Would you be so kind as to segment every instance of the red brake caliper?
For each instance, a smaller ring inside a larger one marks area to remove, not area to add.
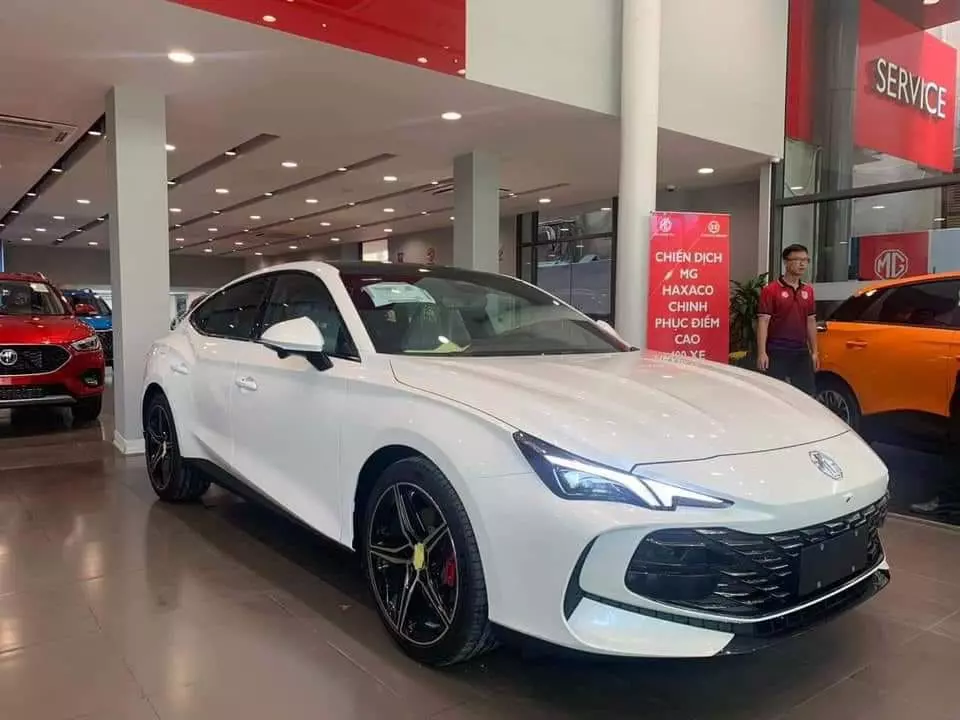
[[[456,560],[455,555],[451,554],[446,560],[443,567],[442,576],[442,583],[448,587],[454,587],[456,584]]]

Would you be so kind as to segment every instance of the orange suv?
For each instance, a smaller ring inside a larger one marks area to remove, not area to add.
[[[866,420],[888,418],[902,431],[928,439],[945,440],[954,436],[953,421],[960,420],[960,397],[957,390],[960,363],[960,271],[885,281],[869,285],[842,303],[820,327],[819,349],[820,369],[817,378],[818,399],[858,430]]]

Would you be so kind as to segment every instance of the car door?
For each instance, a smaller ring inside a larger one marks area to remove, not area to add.
[[[173,372],[191,376],[196,426],[182,431],[194,433],[196,438],[222,467],[230,469],[233,453],[233,435],[231,406],[237,357],[240,350],[251,345],[271,281],[267,276],[258,276],[223,289],[209,298],[191,315],[189,327],[185,331],[188,335],[193,352],[191,363],[184,359],[174,359],[171,368]]]
[[[278,322],[305,317],[315,322],[325,338],[325,348],[332,361],[332,368],[321,372],[301,356],[290,355],[283,358],[260,343],[249,343],[239,351],[233,386],[234,467],[253,488],[322,533],[334,538],[340,537],[340,482],[339,477],[342,410],[349,401],[351,382],[361,371],[360,360],[340,313],[325,284],[311,272],[288,271],[277,273],[264,312],[260,333]]]
[[[950,395],[960,362],[957,358],[956,332],[951,325],[960,297],[960,280],[939,280],[905,284],[885,289],[856,322],[828,323],[828,333],[833,334],[829,364],[839,366],[842,376],[855,391],[865,415],[906,411],[941,416],[948,415]]]

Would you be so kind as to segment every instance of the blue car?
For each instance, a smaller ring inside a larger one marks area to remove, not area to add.
[[[107,366],[112,366],[113,354],[112,329],[112,310],[104,300],[89,289],[63,290],[63,293],[75,308],[79,305],[87,305],[96,310],[94,314],[81,316],[80,319],[94,329],[102,344]]]

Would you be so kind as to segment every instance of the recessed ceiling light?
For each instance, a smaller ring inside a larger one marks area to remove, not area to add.
[[[538,202],[541,204],[548,204],[552,202],[551,198],[545,197],[541,197],[543,198],[539,198]]]
[[[178,213],[182,212],[182,209],[177,207],[173,207],[169,208],[169,213]]]
[[[455,121],[460,119],[463,117],[460,113],[453,111],[447,111],[442,114],[441,118],[448,121]]]
[[[32,191],[26,193],[27,196],[30,197],[34,198],[37,197],[37,193],[36,193]]]
[[[276,18],[275,16],[269,15],[264,15],[262,18],[264,22],[271,23],[275,23],[277,19]]]
[[[342,240],[338,237],[332,237],[330,238],[331,242],[339,242]]]
[[[298,167],[298,163],[293,161],[285,161],[281,163],[284,168],[296,168]]]
[[[383,209],[383,212],[388,213],[394,213],[396,209],[389,207]]]
[[[10,211],[13,214],[20,214],[20,211],[15,209]]]
[[[54,220],[61,221],[65,220],[65,216],[60,215],[57,215],[53,216],[53,218]]]
[[[220,215],[221,213],[221,211],[217,210],[213,210],[212,213],[214,215]]]
[[[173,180],[168,180],[167,183],[170,186],[172,186],[176,184],[177,183]]]
[[[234,157],[238,155],[239,154],[235,151],[233,150],[229,150],[225,152],[225,156],[230,157]]]
[[[87,134],[91,136],[99,137],[102,136],[102,132],[97,130],[89,130]]]
[[[62,168],[56,167],[54,167],[50,170],[54,173],[60,174],[64,172]]]
[[[257,251],[256,253],[255,251],[255,256],[261,256],[264,254],[261,252]]]
[[[98,222],[102,222],[106,219],[103,217],[99,217],[97,218]]]
[[[391,175],[387,175],[383,177],[384,181],[389,183],[396,182],[398,181],[398,177],[396,176]]]
[[[235,241],[235,246],[243,246],[245,242],[241,241]]]
[[[357,224],[356,223],[355,228],[359,229],[363,227],[361,226],[363,225]]]
[[[877,205],[872,206],[872,209],[876,210],[880,210],[885,209],[885,205],[879,204]]]
[[[422,56],[417,58],[417,62],[421,64],[427,64],[428,62],[428,58]]]
[[[327,227],[331,226],[331,223],[327,221],[324,221],[320,223],[322,227]]]
[[[603,212],[608,212],[612,211],[612,208],[610,207],[602,207],[601,210]]]
[[[939,3],[940,0],[923,0],[923,4],[929,6],[935,5],[935,4]]]
[[[168,53],[168,59],[177,64],[192,64],[195,60],[194,55],[184,50],[175,50]]]
[[[43,233],[47,232],[46,228],[35,228],[35,232],[42,233]]]
[[[212,248],[205,248],[204,251],[206,253],[211,253],[213,252]]]
[[[308,204],[316,204],[318,203],[318,199],[314,198],[308,198],[304,201]]]
[[[349,202],[348,205],[352,207],[356,205],[356,202]]]
[[[433,185],[435,186],[440,184],[439,181],[433,180],[432,182],[431,180],[431,185]]]
[[[175,242],[184,242],[185,240],[185,238],[181,237],[176,237],[175,240]]]
[[[175,228],[181,228],[182,226],[182,224],[175,224]]]
[[[702,175],[707,175],[712,174],[714,173],[714,169],[709,167],[701,167],[703,168],[699,168],[697,172]]]
[[[337,168],[338,172],[347,172],[349,168],[345,167],[342,166]]]
[[[89,205],[91,201],[88,199],[78,199],[76,203],[84,205]]]
[[[219,229],[216,227],[210,227],[209,229],[208,227],[208,232],[214,233],[219,232]]]
[[[242,231],[245,233],[249,233],[251,232],[250,229],[246,228]]]
[[[97,246],[99,242],[95,241],[88,241],[88,245],[91,246]]]
[[[24,242],[31,242],[32,240],[32,238],[28,237],[23,237],[22,240]]]
[[[394,229],[390,228],[384,228],[384,233],[392,233]]]
[[[251,215],[250,218],[252,220],[261,220],[262,218],[262,216],[258,215]]]
[[[293,250],[297,250],[298,248],[298,246],[296,245],[291,245],[290,244],[289,249]]]
[[[427,215],[430,213],[427,211],[421,211],[421,215]]]
[[[264,195],[266,197],[272,197],[273,195],[273,193],[271,192],[265,192]]]
[[[289,220],[291,222],[293,222],[297,219],[293,217],[290,217]]]
[[[453,221],[455,220],[455,216],[450,216],[449,220]]]
[[[165,146],[166,151],[168,152],[172,152],[176,150],[176,146],[172,144],[167,143]]]
[[[229,193],[229,189],[225,188],[216,188],[215,192],[218,194],[227,194]]]

